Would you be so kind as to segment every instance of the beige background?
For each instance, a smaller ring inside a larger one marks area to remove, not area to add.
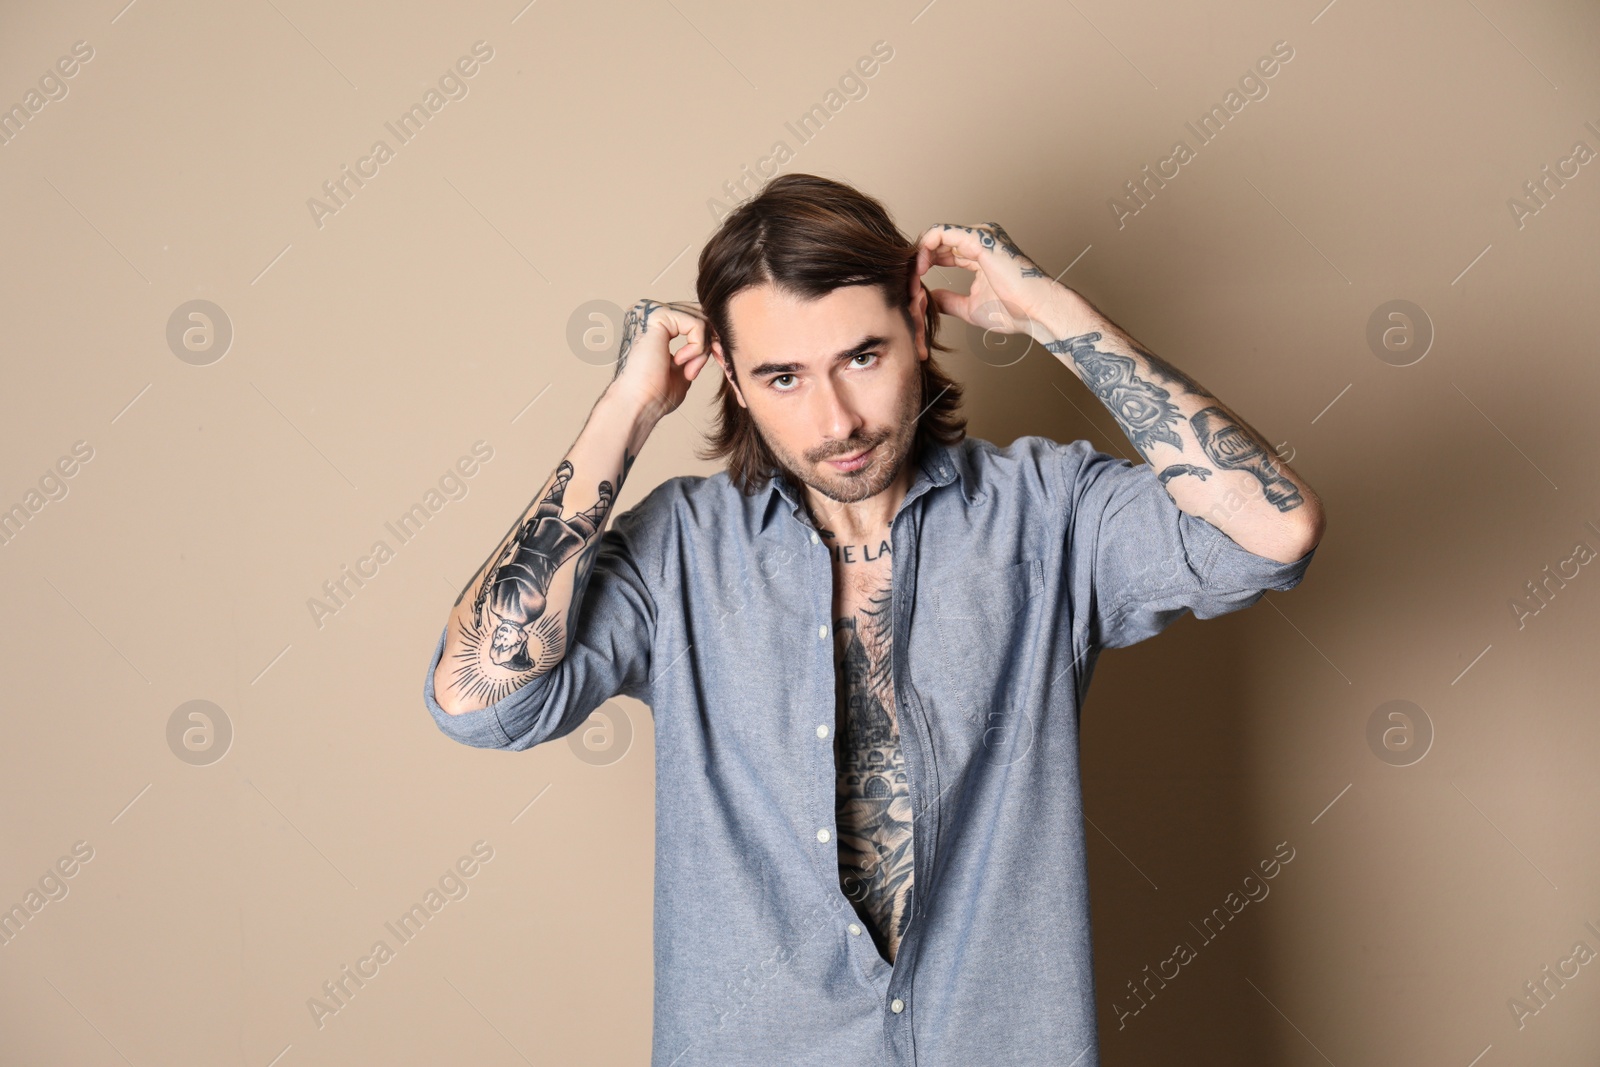
[[[110,3],[8,6],[0,17],[0,105],[17,102],[81,39],[95,54],[0,152],[5,389],[0,396],[0,509],[20,505],[79,440],[94,454],[0,551],[6,684],[0,906],[20,904],[77,841],[94,854],[0,951],[0,1060],[7,1064],[645,1063],[650,1034],[653,756],[649,710],[619,701],[584,734],[511,756],[450,744],[420,703],[424,666],[456,592],[551,471],[610,373],[568,347],[568,320],[585,301],[688,297],[720,187],[788,140],[794,169],[841,177],[884,199],[908,233],[938,221],[1001,220],[1025,250],[1260,427],[1325,498],[1331,525],[1303,586],[1213,623],[1184,619],[1155,641],[1104,656],[1083,720],[1104,1063],[1593,1065],[1600,1056],[1600,965],[1586,965],[1520,1027],[1507,1002],[1600,928],[1595,714],[1600,569],[1584,567],[1520,629],[1510,600],[1600,535],[1594,431],[1599,164],[1588,164],[1520,227],[1506,202],[1580,141],[1600,150],[1600,10],[1582,2],[1032,3],[736,4],[694,1],[324,5],[298,0]],[[1066,369],[1036,350],[1001,368],[950,325],[948,366],[969,386],[972,433],[1001,443],[1034,432],[1134,456],[1108,415]],[[306,205],[456,61],[481,39],[494,51],[455,99],[320,228]],[[1295,57],[1123,228],[1107,204],[1281,40]],[[480,840],[494,851],[454,899],[320,1028],[307,1005]],[[1129,981],[1160,960],[1281,841],[1296,858],[1165,990],[1117,1028]],[[709,377],[649,442],[621,503],[675,474],[713,470],[692,457],[713,389]],[[1421,362],[1398,368],[1368,348],[1368,318],[1396,298],[1424,308],[1436,337]],[[222,359],[191,366],[167,345],[168,317],[194,298],[223,308],[235,335]],[[1394,767],[1367,744],[1368,719],[1396,698],[1421,706],[1435,735],[1422,761]],[[895,54],[809,145],[784,130],[879,40]],[[481,440],[494,454],[405,546],[385,530]],[[168,720],[189,700],[213,701],[235,735],[185,762],[168,743]],[[382,537],[395,555],[320,627],[307,603]]]

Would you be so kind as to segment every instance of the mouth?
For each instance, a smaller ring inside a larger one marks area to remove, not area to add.
[[[848,472],[859,470],[869,462],[876,445],[849,456],[835,458],[825,461],[838,472]]]

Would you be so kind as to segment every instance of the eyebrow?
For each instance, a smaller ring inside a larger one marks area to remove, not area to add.
[[[833,357],[835,362],[846,362],[873,349],[887,346],[888,340],[882,336],[870,335],[860,340],[856,345],[849,349],[838,353]],[[788,363],[766,362],[758,365],[749,372],[752,377],[761,377],[794,373],[804,368],[802,364],[792,362]]]

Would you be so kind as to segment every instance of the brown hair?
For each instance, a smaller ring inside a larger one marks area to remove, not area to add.
[[[809,174],[787,174],[771,180],[757,196],[735,209],[699,254],[697,292],[700,306],[732,367],[733,338],[727,313],[731,299],[745,289],[769,283],[805,299],[817,299],[839,288],[855,285],[876,285],[890,306],[901,312],[915,337],[910,288],[918,250],[897,228],[880,202],[848,185]],[[725,375],[720,382],[719,411],[699,458],[727,458],[731,481],[748,495],[780,470]],[[929,439],[952,445],[965,437],[966,420],[959,412],[963,389],[937,365],[932,352],[951,350],[937,341],[939,313],[929,299],[923,320],[930,358],[921,362],[922,408],[914,446],[919,452]]]

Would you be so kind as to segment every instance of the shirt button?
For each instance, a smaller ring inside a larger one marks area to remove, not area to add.
[[[818,633],[819,639],[825,639],[828,633],[828,629],[826,625],[819,626],[819,631]]]
[[[820,828],[817,832],[817,839],[821,842],[827,842],[831,836],[829,830],[825,828]]]
[[[891,1011],[897,1014],[902,1012],[904,1007],[903,1001],[899,998],[894,998],[890,1005]]]
[[[862,929],[857,923],[851,922],[847,928],[852,935],[858,936],[862,933]]]
[[[819,543],[819,535],[815,532],[811,532],[810,539],[811,543],[815,544]]]
[[[825,724],[818,724],[816,731],[818,738],[823,738],[827,737],[830,728]]]

